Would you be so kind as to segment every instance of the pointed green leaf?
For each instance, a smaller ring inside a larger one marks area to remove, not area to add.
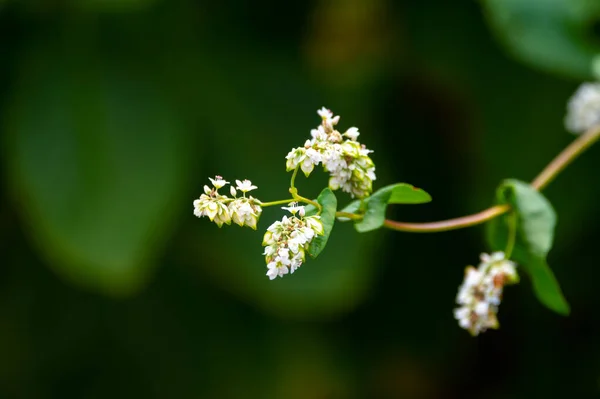
[[[367,198],[362,201],[362,211],[361,209],[361,200],[354,201],[348,205],[342,210],[345,212],[354,213],[358,212],[364,215],[363,219],[356,222],[355,227],[358,232],[366,232],[378,229],[383,226],[385,220],[385,216],[388,204],[418,204],[431,201],[431,196],[423,190],[406,183],[399,183],[386,186],[377,191]]]
[[[359,232],[366,232],[378,229],[383,226],[385,219],[387,206],[391,193],[390,185],[388,186],[374,193],[374,194],[363,201],[365,208],[362,220],[355,222],[355,229]]]
[[[528,184],[515,180],[507,180],[502,183],[497,192],[498,203],[511,205],[517,217],[517,235],[512,257],[531,277],[535,293],[541,303],[560,314],[568,314],[570,310],[552,271],[546,263],[546,257],[552,246],[556,221],[556,215],[549,201],[540,193]],[[509,233],[508,214],[495,219],[488,224],[488,237],[491,247],[495,250],[504,250]]]
[[[314,237],[308,248],[308,253],[311,257],[315,258],[322,252],[326,245],[334,225],[337,206],[337,199],[334,193],[329,188],[325,188],[320,194],[316,200],[322,207],[322,211],[320,215],[320,219],[323,224],[325,234]],[[307,209],[307,214],[313,214],[317,210],[311,206],[313,208]]]
[[[387,187],[391,188],[391,194],[387,204],[420,204],[430,202],[432,199],[430,195],[422,189],[418,188],[406,183],[400,183]]]
[[[350,203],[339,212],[342,212],[356,214],[362,213],[361,211],[360,213],[361,200],[355,200]],[[351,219],[343,217],[338,217],[339,222],[340,221],[350,221]]]

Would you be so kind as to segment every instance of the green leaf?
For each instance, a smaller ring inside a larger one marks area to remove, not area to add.
[[[326,245],[334,225],[337,206],[337,199],[334,193],[329,188],[325,188],[320,194],[316,200],[322,207],[322,211],[320,215],[320,219],[323,224],[324,230],[324,234],[319,236],[314,237],[308,248],[308,253],[311,257],[315,258],[322,252]],[[312,207],[311,211],[313,212],[317,210],[313,207]],[[307,214],[309,214],[307,209]]]
[[[366,232],[378,229],[383,226],[385,219],[387,207],[388,204],[416,204],[425,203],[431,201],[431,196],[423,190],[406,183],[399,183],[386,186],[377,191],[362,201],[362,210],[360,200],[352,202],[343,209],[344,212],[354,213],[358,212],[363,215],[363,219],[355,222],[355,227],[358,232]]]
[[[339,212],[341,212],[356,214],[360,214],[365,213],[360,209],[361,207],[361,200],[356,200],[351,202]],[[339,222],[340,221],[350,221],[353,220],[348,218],[342,217],[338,217]]]
[[[383,189],[391,189],[391,194],[387,204],[420,204],[430,202],[432,199],[430,195],[422,189],[418,188],[406,183],[400,183],[387,187]]]
[[[591,0],[544,0],[540,1],[512,0],[483,0],[482,4],[489,23],[500,40],[513,55],[535,67],[551,72],[584,79],[591,78],[591,63],[594,56],[600,52],[600,46],[590,33],[591,22],[600,17],[600,2]]]
[[[541,303],[560,314],[566,314],[570,312],[569,307],[555,278],[552,271],[546,263],[546,257],[552,246],[556,221],[556,215],[549,201],[540,193],[528,184],[515,180],[506,180],[499,187],[497,193],[497,200],[499,204],[509,204],[516,214],[517,220],[516,239],[512,257],[531,277],[535,293]],[[503,215],[488,223],[488,237],[491,247],[495,250],[504,250],[509,233],[509,215]]]
[[[390,185],[378,191],[363,201],[365,207],[365,211],[363,215],[363,219],[355,222],[355,229],[359,232],[366,232],[378,229],[383,226],[385,220],[388,201],[391,195]]]
[[[111,63],[109,56],[79,50],[60,51],[70,46],[49,44],[44,41],[45,45],[31,51],[21,67],[22,75],[11,103],[5,146],[12,195],[19,200],[19,211],[27,224],[29,234],[50,266],[65,279],[92,290],[114,295],[131,294],[142,287],[152,270],[153,264],[173,226],[175,214],[185,200],[189,154],[185,131],[179,114],[153,78],[143,76],[143,72],[119,62]]]

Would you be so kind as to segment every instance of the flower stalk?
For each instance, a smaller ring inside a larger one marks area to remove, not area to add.
[[[386,219],[384,226],[390,229],[398,231],[418,233],[428,233],[449,231],[474,226],[484,223],[509,211],[510,207],[507,205],[496,205],[475,214],[448,220],[424,223],[410,223],[390,220]],[[548,184],[553,181],[556,176],[583,153],[587,149],[600,139],[600,124],[589,129],[583,134],[576,139],[552,160],[539,174],[531,183],[532,187],[539,191],[547,187]]]

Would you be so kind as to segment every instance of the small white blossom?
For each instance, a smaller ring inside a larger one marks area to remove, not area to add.
[[[231,216],[228,209],[223,200],[225,197],[217,194],[213,197],[205,194],[202,194],[199,199],[198,199],[193,202],[194,208],[194,215],[198,217],[206,216],[220,227],[224,224],[231,224]]]
[[[218,189],[229,183],[219,176],[216,176],[215,179],[209,178],[213,184],[215,188],[212,189],[205,185],[203,194],[197,199],[193,201],[194,209],[194,215],[198,217],[206,216],[220,227],[224,224],[231,224],[231,221],[241,226],[245,225],[256,230],[258,220],[262,211],[259,200],[252,197],[246,197],[236,198],[237,190],[231,185],[230,192],[234,199],[218,193]],[[248,180],[244,180],[243,187],[253,189],[251,184]],[[237,183],[242,183],[238,179]]]
[[[286,170],[291,171],[299,166],[307,177],[312,172],[315,166],[322,164],[325,171],[330,173],[329,187],[333,190],[341,190],[348,193],[353,197],[362,198],[369,196],[372,191],[372,184],[376,177],[374,164],[369,155],[372,152],[356,141],[359,135],[358,128],[352,127],[342,134],[333,127],[339,122],[339,117],[334,117],[331,111],[323,107],[317,112],[322,119],[322,124],[315,129],[311,130],[312,139],[306,141],[305,146],[293,149],[286,157]]]
[[[323,141],[327,140],[328,137],[322,125],[318,125],[317,129],[312,129],[311,131],[311,135],[314,141]],[[310,139],[308,142],[309,142],[310,145]]]
[[[496,252],[490,255],[486,254],[481,254],[481,262],[478,268],[468,266],[465,270],[465,278],[457,294],[456,301],[459,307],[454,310],[454,317],[459,321],[459,326],[467,330],[474,336],[489,329],[497,329],[499,325],[497,318],[498,307],[501,301],[504,285],[518,283],[518,277],[515,264],[511,261],[506,259],[504,252]]]
[[[333,113],[328,109],[324,107],[323,107],[317,111],[318,115],[321,116],[322,119],[329,119],[333,118]]]
[[[293,202],[287,205],[289,206],[280,208],[288,211],[294,215],[298,212],[301,217],[303,217],[305,213],[305,208],[304,206],[300,206],[297,202]]]
[[[250,197],[249,198],[241,197],[243,198],[238,198],[229,203],[229,209],[233,222],[241,226],[245,225],[255,230],[256,230],[258,220],[263,209],[257,204],[255,202],[254,198]]]
[[[353,141],[357,141],[359,134],[358,128],[354,127],[350,127],[344,134],[344,136],[348,137],[349,139]]]
[[[295,169],[306,157],[306,148],[302,147],[297,148],[293,149],[287,154],[286,159],[287,159],[286,164],[286,171],[290,171]]]
[[[567,114],[565,118],[565,123],[566,129],[576,134],[584,132],[600,123],[600,83],[583,83],[577,90],[568,102],[567,109]]]
[[[236,184],[237,188],[238,189],[244,193],[257,189],[257,186],[253,185],[252,184],[250,180],[244,179],[246,180],[240,181],[241,180],[236,180]]]
[[[288,207],[283,207],[292,213],[291,217],[284,216],[282,220],[274,222],[267,230],[264,236],[262,245],[265,246],[264,254],[267,266],[267,271],[266,275],[272,280],[278,277],[283,277],[285,274],[292,273],[301,266],[305,259],[305,253],[308,249],[309,245],[316,235],[322,235],[324,230],[319,216],[312,216],[304,217],[304,207],[293,203]],[[296,216],[297,213],[300,217]]]
[[[222,177],[217,175],[216,177],[215,175],[215,179],[209,178],[215,188],[219,189],[223,187],[224,185],[229,184],[229,182],[224,180]]]

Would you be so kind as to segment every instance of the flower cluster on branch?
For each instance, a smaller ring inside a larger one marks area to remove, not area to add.
[[[268,227],[263,238],[266,276],[271,280],[293,273],[306,261],[306,254],[315,257],[324,249],[335,221],[353,221],[358,232],[365,232],[384,227],[406,232],[437,232],[466,227],[490,221],[490,244],[495,253],[481,255],[478,267],[468,266],[456,297],[458,307],[454,309],[454,317],[460,326],[474,336],[499,326],[497,315],[505,286],[518,283],[517,265],[510,257],[513,249],[519,246],[519,269],[527,273],[532,280],[535,293],[542,304],[562,315],[569,314],[569,306],[546,261],[554,237],[555,213],[549,201],[539,192],[570,162],[600,138],[600,83],[584,83],[568,102],[565,126],[568,130],[581,135],[549,164],[531,184],[513,179],[504,180],[498,188],[496,205],[482,212],[460,218],[428,223],[409,223],[386,220],[386,207],[391,204],[416,204],[430,202],[431,196],[423,190],[406,183],[398,183],[384,187],[373,194],[373,183],[376,179],[374,162],[369,155],[373,152],[358,141],[359,129],[353,126],[342,133],[336,129],[340,118],[324,107],[318,110],[321,122],[303,146],[291,149],[286,157],[286,170],[292,173],[289,190],[293,198],[264,203],[246,193],[258,188],[248,180],[238,181],[228,189],[230,196],[219,193],[222,188],[230,183],[219,176],[210,179],[212,187],[204,186],[204,193],[193,202],[195,216],[208,218],[219,226],[234,223],[256,229],[264,207],[287,204],[283,209],[290,213]],[[299,169],[308,177],[319,164],[329,175],[328,185],[315,200],[300,196],[294,184]],[[341,190],[356,199],[338,212],[335,190]]]

